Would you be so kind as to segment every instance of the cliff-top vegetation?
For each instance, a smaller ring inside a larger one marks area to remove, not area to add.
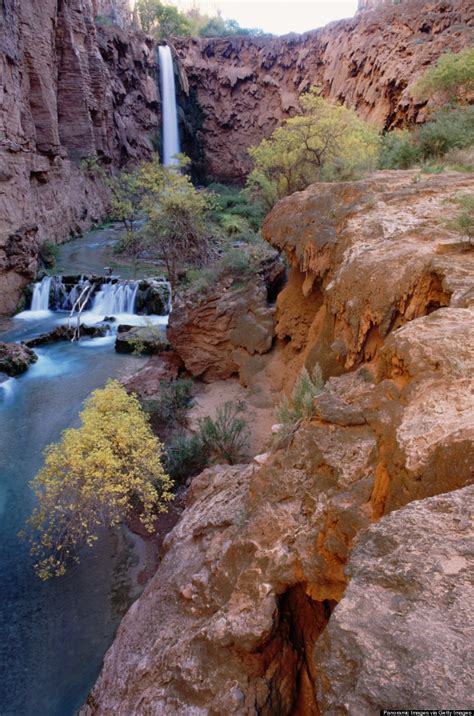
[[[135,11],[139,24],[144,31],[154,36],[156,40],[163,41],[173,37],[183,36],[204,37],[213,37],[243,35],[262,35],[262,31],[256,28],[241,28],[237,21],[224,19],[219,10],[213,17],[203,13],[196,6],[185,12],[180,11],[176,6],[156,0],[138,0]]]

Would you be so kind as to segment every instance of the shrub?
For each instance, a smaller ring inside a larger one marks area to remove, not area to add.
[[[178,379],[169,383],[163,382],[160,385],[159,399],[143,401],[143,409],[149,414],[151,423],[154,429],[159,430],[165,428],[169,431],[175,424],[183,424],[186,418],[186,414],[192,402],[192,393],[193,381],[190,379]]]
[[[379,164],[380,168],[385,169],[392,169],[397,168],[406,169],[412,166],[418,162],[420,158],[420,151],[413,142],[412,134],[407,130],[395,130],[383,136],[381,146]]]
[[[379,164],[382,168],[408,168],[423,161],[427,162],[441,159],[447,152],[464,149],[474,144],[474,107],[468,106],[449,110],[444,110],[434,113],[429,121],[412,131],[404,130],[395,130],[384,136],[382,143]]]
[[[377,131],[358,118],[354,111],[322,98],[318,89],[314,87],[301,97],[302,114],[291,118],[273,132],[271,136],[248,151],[255,166],[248,179],[248,186],[254,195],[260,197],[267,209],[271,208],[276,201],[319,180],[347,179],[364,170],[372,167],[378,159],[379,137]]]
[[[251,273],[254,267],[252,258],[248,252],[236,248],[234,249],[230,249],[222,258],[219,263],[220,272],[221,274],[230,273],[235,278],[243,278]]]
[[[306,368],[303,368],[298,377],[294,386],[290,400],[284,397],[277,409],[276,415],[280,428],[276,438],[280,441],[285,441],[290,438],[301,422],[301,421],[314,415],[314,400],[322,388],[324,384],[320,367],[317,363],[311,375]]]
[[[59,246],[53,242],[49,241],[45,241],[41,246],[39,252],[39,258],[41,263],[48,269],[54,269],[57,263],[59,255]]]
[[[235,403],[231,401],[227,401],[217,409],[215,420],[208,416],[200,420],[200,436],[204,445],[208,450],[210,455],[214,455],[219,460],[223,460],[232,465],[242,459],[249,436],[246,420],[241,416],[246,404],[241,401]]]
[[[425,71],[412,87],[412,93],[416,99],[422,101],[433,100],[435,104],[442,105],[447,103],[466,102],[474,91],[474,48],[466,48],[458,53],[447,53],[441,56],[434,65]]]
[[[204,443],[200,434],[196,435],[188,435],[182,434],[177,436],[167,444],[165,452],[164,466],[167,473],[178,483],[182,483],[190,477],[197,475],[208,465],[209,459],[209,449]]]
[[[246,221],[250,227],[255,233],[259,230],[265,214],[264,208],[262,204],[251,197],[248,191],[216,183],[208,186],[208,191],[211,192],[214,200],[213,215],[214,220],[220,223],[225,222],[231,216],[236,216]]]
[[[450,150],[465,148],[474,144],[474,106],[460,107],[451,111],[447,110],[437,112],[430,121],[415,130],[414,139],[422,159],[427,160],[441,157]]]
[[[452,221],[448,222],[448,228],[451,228],[465,236],[470,240],[474,238],[474,196],[467,195],[457,197],[456,202],[460,208],[460,210],[457,215]]]
[[[165,473],[161,463],[161,444],[152,432],[137,398],[129,396],[121,384],[111,380],[104,388],[93,392],[80,415],[82,425],[77,429],[64,430],[60,443],[51,445],[45,450],[45,465],[30,484],[39,502],[28,522],[32,554],[39,559],[35,566],[38,575],[43,579],[64,575],[68,561],[80,561],[77,552],[82,545],[92,546],[97,539],[97,531],[103,526],[114,528],[138,509],[143,526],[151,532],[157,514],[166,510],[166,503],[172,499],[170,478]]]

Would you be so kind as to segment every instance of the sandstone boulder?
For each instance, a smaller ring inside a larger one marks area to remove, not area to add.
[[[128,353],[151,354],[159,353],[167,349],[169,345],[166,338],[166,327],[157,325],[143,326],[130,326],[122,324],[118,326],[118,330],[115,342],[115,350],[120,353]]]
[[[182,358],[186,368],[192,375],[201,377],[208,381],[230,377],[239,372],[239,352],[251,356],[267,353],[271,349],[274,335],[274,322],[275,308],[268,304],[267,290],[264,279],[260,275],[256,274],[246,280],[246,285],[235,288],[231,282],[222,282],[198,303],[190,296],[186,301],[178,302],[174,307],[169,319],[168,337],[174,349]]]
[[[360,535],[348,564],[350,582],[344,597],[334,611],[328,625],[315,645],[318,703],[323,714],[343,714],[363,716],[378,716],[381,709],[422,709],[469,708],[472,700],[473,666],[473,645],[469,636],[474,589],[472,579],[474,565],[473,536],[471,520],[474,503],[474,486],[414,503],[385,517]]]
[[[26,346],[14,343],[0,343],[0,373],[3,373],[10,377],[19,375],[25,372],[31,364],[37,361],[37,356],[31,349]]]
[[[163,382],[169,382],[177,379],[179,375],[180,370],[184,367],[181,359],[175,352],[169,351],[151,356],[144,367],[136,373],[122,381],[128,392],[137,394],[142,399],[150,399],[158,396],[160,391],[160,384]]]

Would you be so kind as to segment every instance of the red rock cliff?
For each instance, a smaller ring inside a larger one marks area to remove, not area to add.
[[[21,287],[34,277],[38,245],[45,240],[61,241],[72,231],[86,227],[103,215],[107,202],[106,192],[94,176],[81,168],[81,159],[97,157],[110,164],[118,165],[127,159],[149,157],[152,151],[152,139],[159,126],[157,93],[155,77],[155,52],[152,41],[141,34],[125,33],[115,26],[95,27],[92,0],[44,0],[40,4],[31,0],[4,0],[0,10],[0,272],[1,279],[0,313],[13,310]]]
[[[416,0],[402,5],[384,7],[375,12],[367,12],[303,35],[290,35],[280,38],[226,38],[178,41],[175,46],[205,116],[201,131],[197,135],[206,156],[204,171],[217,180],[240,181],[250,167],[247,148],[269,135],[282,120],[298,111],[298,96],[313,84],[321,85],[326,95],[354,108],[360,116],[381,128],[392,128],[419,117],[421,108],[414,103],[407,88],[415,77],[447,50],[457,51],[472,42],[474,20],[471,0]]]

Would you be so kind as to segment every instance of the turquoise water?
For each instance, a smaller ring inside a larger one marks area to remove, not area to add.
[[[24,375],[0,384],[0,716],[72,716],[84,701],[99,672],[104,654],[111,643],[120,619],[129,604],[130,583],[129,578],[130,553],[114,535],[104,533],[94,549],[86,549],[81,556],[81,563],[72,567],[65,577],[43,583],[35,576],[28,547],[16,537],[33,507],[33,496],[28,484],[42,465],[42,452],[46,445],[59,439],[62,429],[78,424],[78,413],[84,400],[93,389],[104,385],[108,378],[127,374],[141,367],[144,359],[115,354],[112,336],[77,343],[63,342],[35,349],[40,359]],[[47,312],[14,319],[0,340],[22,340],[50,329],[66,316]]]

